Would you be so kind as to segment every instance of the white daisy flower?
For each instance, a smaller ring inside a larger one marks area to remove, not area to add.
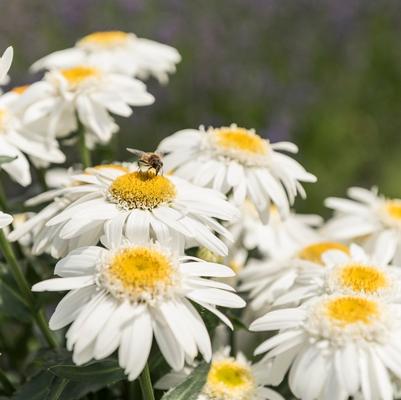
[[[230,356],[230,347],[222,349],[214,354],[206,382],[197,400],[285,400],[280,394],[273,390],[265,387],[266,383],[266,368],[257,364],[252,365],[241,352],[235,358]],[[168,374],[161,378],[155,385],[156,389],[166,390],[174,387],[182,383],[195,368],[189,366],[180,371],[175,371]]]
[[[277,299],[289,291],[297,286],[296,279],[300,268],[307,267],[321,269],[324,263],[322,256],[326,251],[335,250],[348,254],[350,250],[344,244],[336,242],[316,242],[301,248],[296,252],[284,254],[277,258],[261,260],[256,260],[252,259],[241,273],[240,276],[242,283],[238,289],[242,291],[249,291],[250,305],[253,310],[264,310],[265,307],[269,308],[276,304]]]
[[[298,214],[293,211],[283,216],[273,204],[270,208],[268,221],[264,224],[260,219],[256,211],[243,212],[241,221],[242,225],[241,233],[243,238],[244,246],[249,250],[257,248],[263,254],[275,258],[279,257],[283,254],[295,251],[305,244],[319,241],[319,235],[315,228],[321,225],[323,221],[320,216],[311,214]],[[248,210],[251,207],[247,206]]]
[[[52,255],[62,256],[75,245],[84,241],[85,245],[96,244],[104,232],[105,223],[111,225],[115,230],[116,235],[125,234],[131,241],[150,239],[156,239],[160,241],[168,237],[182,249],[186,246],[201,245],[220,255],[227,255],[227,246],[213,233],[216,232],[229,240],[232,235],[215,219],[232,220],[239,217],[238,210],[225,200],[224,196],[216,191],[197,187],[175,176],[164,176],[138,171],[129,172],[121,168],[104,168],[92,170],[92,174],[73,175],[72,180],[86,183],[58,190],[42,195],[41,200],[50,196],[59,196],[51,204],[44,209],[40,218],[46,227],[42,235],[36,237],[34,249],[36,254],[50,248]],[[27,231],[22,226],[19,231],[10,235],[10,240],[15,240]],[[37,221],[32,221],[26,228],[31,229]],[[137,168],[134,163],[131,168]]]
[[[99,65],[104,69],[109,71],[138,77],[144,79],[151,75],[156,77],[160,82],[165,83],[168,81],[168,76],[176,71],[176,64],[181,61],[181,57],[175,48],[147,39],[139,38],[132,33],[128,33],[119,31],[106,31],[104,32],[95,32],[84,37],[77,42],[75,47],[55,52],[39,60],[32,65],[31,70],[36,71],[41,69],[66,68],[73,67],[82,64]]]
[[[0,168],[7,172],[13,180],[24,186],[31,184],[31,178],[29,162],[24,153],[33,158],[48,163],[61,163],[65,161],[65,155],[60,151],[57,141],[48,138],[44,136],[40,129],[34,129],[35,127],[24,123],[18,111],[18,99],[19,95],[12,91],[0,96],[0,156],[5,156],[15,158],[14,160],[0,165]]]
[[[397,304],[389,304],[378,299],[365,296],[333,295],[318,298],[297,308],[291,308],[272,311],[252,323],[250,327],[252,331],[280,331],[264,342],[255,350],[255,354],[268,353],[263,357],[265,362],[273,360],[271,371],[273,371],[272,382],[279,384],[289,369],[289,386],[296,397],[305,400],[318,400],[346,399],[359,396],[367,400],[380,399],[393,400],[393,383],[399,384],[401,377],[401,345],[399,340],[401,333],[401,306]]]
[[[358,240],[365,244],[369,250],[372,248],[377,240],[387,241],[393,244],[396,248],[395,258],[394,262],[401,265],[401,199],[388,199],[378,195],[377,189],[367,190],[362,188],[355,187],[348,189],[348,194],[351,200],[339,198],[327,198],[324,204],[335,211],[335,215],[326,225],[323,229],[324,234],[338,240]]]
[[[336,250],[330,250],[322,254],[323,268],[318,268],[314,265],[304,265],[297,269],[297,275],[294,286],[276,300],[274,305],[297,304],[311,298],[325,294],[339,293],[353,295],[363,294],[380,297],[395,302],[401,301],[401,268],[389,265],[394,253],[394,248],[389,248],[386,243],[382,243],[376,247],[373,254],[369,255],[360,247],[354,244],[349,247],[349,253]]]
[[[42,128],[50,138],[63,137],[77,130],[78,126],[77,116],[89,135],[93,136],[97,142],[107,143],[118,129],[110,113],[125,117],[131,116],[132,112],[131,106],[144,106],[154,103],[154,97],[146,91],[146,86],[140,81],[130,77],[114,73],[107,72],[97,67],[88,65],[81,65],[73,67],[46,72],[44,79],[31,85],[21,96],[21,100],[26,106],[24,118],[27,123],[42,121]]]
[[[300,182],[315,182],[316,178],[305,170],[299,163],[287,156],[279,153],[275,150],[281,150],[296,153],[298,149],[294,144],[286,142],[271,144],[251,130],[240,128],[234,124],[229,127],[213,128],[205,130],[201,126],[199,130],[191,129],[182,130],[163,140],[159,146],[159,150],[163,153],[169,153],[164,159],[166,170],[174,170],[174,174],[182,177],[200,186],[211,187],[225,194],[232,193],[232,197],[235,204],[241,206],[248,197],[260,213],[264,213],[269,210],[268,206],[273,202],[284,215],[289,209],[289,203],[293,203],[297,193],[306,196]]]
[[[4,228],[12,223],[13,219],[14,218],[10,215],[1,211],[0,212],[0,229]]]
[[[163,243],[131,243],[117,235],[112,225],[108,225],[104,244],[106,248],[92,246],[76,249],[57,263],[54,273],[62,277],[41,282],[33,286],[33,291],[51,291],[70,290],[57,307],[49,323],[51,329],[56,330],[71,324],[66,336],[68,349],[73,351],[73,360],[78,366],[92,359],[103,359],[118,349],[119,364],[125,370],[129,380],[135,380],[146,364],[154,336],[165,359],[174,370],[181,370],[184,366],[184,360],[194,360],[199,351],[207,362],[211,359],[211,344],[208,332],[198,312],[189,300],[194,302],[209,310],[230,325],[230,322],[215,306],[241,308],[246,303],[233,292],[231,287],[202,277],[215,277],[232,276],[232,270],[222,265],[204,262],[193,257],[179,256]]]

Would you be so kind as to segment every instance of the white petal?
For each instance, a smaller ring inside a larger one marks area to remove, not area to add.
[[[107,248],[112,249],[117,249],[121,245],[124,225],[127,218],[129,214],[128,212],[122,212],[111,219],[105,223],[104,228],[105,234],[102,242]]]
[[[50,329],[55,330],[61,329],[71,323],[79,314],[83,308],[94,294],[96,292],[96,288],[93,286],[77,289],[76,289],[68,293],[59,303],[50,319],[49,324]]]
[[[176,339],[181,345],[184,349],[185,353],[192,359],[196,358],[197,352],[197,347],[195,341],[193,337],[188,330],[185,323],[186,322],[179,313],[179,310],[176,306],[172,301],[161,303],[160,307],[160,311],[163,313],[165,321],[170,328]]]
[[[36,292],[45,291],[60,291],[69,290],[86,287],[94,284],[94,279],[93,275],[86,275],[84,276],[80,276],[64,278],[56,278],[43,281],[36,284],[32,286],[32,291]]]
[[[176,303],[179,309],[181,309],[183,314],[185,314],[188,321],[187,327],[191,330],[192,334],[201,353],[206,362],[210,362],[212,355],[212,349],[209,334],[207,330],[203,321],[195,309],[190,302],[185,299],[183,305],[178,302]]]
[[[394,257],[397,248],[398,242],[398,233],[392,230],[387,230],[380,233],[375,242],[374,248],[372,256],[372,261],[384,266],[388,265]]]
[[[169,365],[176,371],[181,370],[184,366],[184,352],[181,346],[166,323],[164,317],[160,313],[154,322],[154,330],[155,338],[158,344],[160,350]]]
[[[75,348],[78,352],[85,348],[91,343],[96,340],[96,338],[102,330],[104,325],[106,324],[108,320],[115,311],[119,304],[110,296],[105,296],[101,302],[97,306],[93,311],[83,322],[80,327],[80,334],[75,343]]]
[[[272,337],[265,341],[256,348],[254,352],[254,355],[259,355],[266,352],[280,344],[288,340],[298,336],[302,335],[302,331],[292,330],[290,331],[286,331],[282,333],[280,333]]]
[[[118,348],[123,330],[122,328],[125,323],[140,313],[143,307],[134,307],[128,302],[122,302],[116,309],[110,317],[97,337],[95,345],[94,354],[96,359],[102,359],[107,357],[113,353]]]
[[[12,223],[13,219],[14,218],[10,215],[0,211],[0,229],[5,227]]]
[[[359,369],[355,367],[358,363],[358,356],[355,347],[351,342],[343,348],[338,350],[335,355],[335,364],[336,372],[338,376],[340,384],[342,384],[347,392],[351,395],[353,395],[358,391],[360,382]]]
[[[132,210],[127,220],[126,225],[126,230],[125,232],[127,237],[131,242],[135,243],[144,241],[148,240],[149,236],[150,222],[150,216],[148,210]]]
[[[10,68],[13,58],[13,47],[9,46],[5,51],[2,56],[0,60],[0,81],[2,81],[5,77]]]
[[[305,317],[305,311],[300,309],[289,308],[291,309],[284,309],[272,311],[259,318],[252,323],[249,328],[252,331],[259,331],[270,330],[283,329],[289,327],[297,326]]]
[[[221,264],[214,263],[201,261],[199,262],[192,262],[180,263],[180,269],[183,274],[190,276],[199,276],[222,277],[230,277],[235,276],[235,272],[230,268]]]
[[[104,254],[106,252],[103,248],[95,246],[89,246],[76,249],[69,253],[66,257],[62,259],[56,264],[54,274],[63,277],[69,277],[76,276],[89,275],[94,272],[94,268],[96,264]]]
[[[119,356],[120,364],[128,375],[128,380],[132,381],[136,379],[142,371],[147,362],[151,347],[152,344],[153,334],[151,319],[148,312],[144,311],[131,322],[128,325],[124,330],[119,351]],[[121,360],[124,353],[124,364]]]
[[[246,303],[242,298],[237,295],[233,293],[217,289],[209,288],[211,289],[199,289],[191,291],[186,294],[187,297],[197,302],[202,302],[212,304],[219,306],[235,308],[240,308],[245,307]]]

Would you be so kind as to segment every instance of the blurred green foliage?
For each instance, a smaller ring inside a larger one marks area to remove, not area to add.
[[[161,138],[179,129],[206,124],[220,125],[234,122],[254,129],[273,140],[292,140],[301,147],[299,158],[305,166],[319,177],[319,183],[306,187],[310,198],[305,202],[298,201],[298,210],[323,212],[322,201],[327,195],[343,195],[347,187],[356,184],[366,186],[378,185],[382,192],[390,196],[401,196],[401,115],[401,2],[393,0],[367,1],[347,0],[298,1],[284,0],[113,0],[49,0],[33,1],[14,0],[3,3],[1,17],[1,49],[12,43],[15,47],[16,56],[11,75],[17,85],[37,79],[27,73],[27,69],[32,62],[51,51],[71,46],[78,38],[92,31],[110,29],[125,30],[175,46],[184,57],[169,85],[161,88],[157,82],[149,81],[149,90],[155,94],[157,101],[154,106],[135,110],[133,118],[128,120],[118,119],[122,132],[115,144],[120,159],[127,157],[124,149],[127,145],[151,151]],[[98,153],[98,161],[106,153]]]

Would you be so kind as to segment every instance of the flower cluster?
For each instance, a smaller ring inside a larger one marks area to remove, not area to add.
[[[45,71],[42,79],[28,86],[14,88],[0,96],[0,167],[24,187],[31,183],[30,164],[43,179],[43,190],[25,201],[24,211],[8,205],[0,190],[0,248],[21,297],[50,347],[65,346],[76,366],[115,361],[130,382],[139,378],[143,399],[153,399],[150,377],[158,379],[154,389],[184,392],[199,400],[282,400],[291,393],[301,400],[364,399],[393,399],[401,389],[401,215],[401,200],[381,197],[374,191],[351,187],[348,199],[328,198],[325,204],[336,212],[327,223],[318,215],[297,214],[293,208],[296,197],[307,197],[302,183],[314,183],[317,178],[286,153],[297,154],[297,146],[289,142],[272,143],[254,130],[235,125],[181,130],[162,140],[154,153],[129,149],[138,158],[91,165],[91,152],[99,144],[107,145],[119,127],[111,114],[128,118],[134,106],[150,105],[155,100],[141,80],[153,76],[165,84],[181,58],[174,48],[119,31],[95,32],[79,40],[74,47],[45,56],[32,66],[33,71]],[[36,296],[31,293],[36,292],[67,292],[57,305],[48,304],[52,313],[48,326]],[[76,144],[83,162],[66,170],[48,170],[49,164],[66,162],[63,147]],[[0,61],[0,82],[6,76],[12,60],[12,49],[8,48]],[[164,370],[148,368],[154,354],[162,356]],[[39,271],[36,260],[51,266]],[[34,271],[32,275],[21,266],[21,261]],[[51,331],[65,332],[57,340]],[[115,388],[121,398],[125,389]],[[250,332],[271,332],[256,336]]]

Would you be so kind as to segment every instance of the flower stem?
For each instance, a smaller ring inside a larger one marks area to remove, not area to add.
[[[8,204],[6,198],[5,192],[0,178],[0,210],[7,212],[9,212]]]
[[[82,165],[83,163],[84,168],[87,168],[91,166],[91,156],[90,151],[87,146],[86,144],[85,135],[85,129],[83,125],[77,117],[78,123],[78,128],[77,132],[78,136],[78,145],[81,157]]]
[[[144,400],[153,400],[155,399],[153,391],[151,379],[148,364],[146,364],[144,369],[139,377],[139,381],[142,393],[143,399]]]
[[[4,391],[7,395],[11,395],[15,390],[15,388],[4,372],[4,371],[0,369],[0,381]]]
[[[0,228],[0,248],[20,291],[27,303],[30,307],[36,322],[38,326],[50,347],[55,348],[57,347],[57,343],[47,324],[43,311],[43,310],[35,308],[35,300],[29,285],[19,264],[12,247],[6,238],[4,232]]]
[[[52,332],[50,331],[47,320],[44,313],[43,309],[40,309],[36,311],[35,318],[36,322],[46,341],[50,347],[54,349],[58,347],[58,344]]]
[[[229,330],[229,334],[230,350],[230,355],[235,356],[236,354],[237,349],[236,348],[236,334],[235,330]]]
[[[137,381],[127,381],[125,389],[126,394],[126,398],[131,400],[135,399],[139,397],[138,392],[139,386],[137,383]]]

